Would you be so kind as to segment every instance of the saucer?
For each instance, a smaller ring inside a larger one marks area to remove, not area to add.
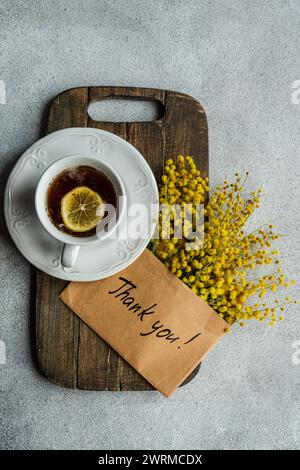
[[[7,226],[11,236],[17,247],[26,259],[39,269],[50,275],[61,279],[73,281],[91,281],[106,278],[124,269],[135,260],[144,251],[154,232],[157,219],[159,196],[156,182],[153,173],[143,156],[131,145],[121,138],[109,132],[92,128],[69,128],[52,133],[38,141],[25,152],[20,158],[10,174],[5,190],[4,209]],[[127,209],[134,204],[143,204],[146,210],[140,211],[138,236],[127,238],[127,226],[120,227],[120,236],[114,239],[106,238],[93,245],[81,247],[76,262],[72,268],[63,269],[60,262],[62,243],[50,236],[40,224],[35,211],[34,200],[35,190],[40,177],[47,167],[60,158],[66,156],[79,154],[100,160],[110,165],[121,177],[125,188]]]

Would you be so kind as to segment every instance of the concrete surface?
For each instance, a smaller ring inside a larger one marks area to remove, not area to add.
[[[289,234],[277,244],[284,251],[285,269],[292,277],[299,277],[300,253],[299,216],[299,198],[300,93],[291,87],[300,77],[299,37],[300,25],[300,1],[265,1],[125,1],[20,1],[2,0],[0,7],[0,74],[2,97],[5,83],[6,104],[0,104],[0,140],[1,192],[10,171],[20,154],[39,137],[40,124],[46,105],[52,97],[66,88],[83,85],[132,85],[167,88],[191,94],[202,102],[207,111],[210,133],[211,180],[215,183],[241,169],[250,170],[249,188],[264,183],[267,194],[253,224],[275,219],[281,233]],[[22,448],[75,449],[232,449],[300,448],[300,365],[293,364],[293,343],[300,338],[299,307],[293,308],[285,322],[274,328],[254,324],[245,329],[237,329],[223,340],[208,356],[198,377],[168,400],[157,393],[96,393],[63,389],[47,382],[38,372],[33,362],[31,348],[32,322],[30,318],[30,266],[18,252],[3,227],[1,234],[0,276],[1,295],[0,339],[6,347],[6,364],[0,365],[1,414],[0,445],[2,449]]]

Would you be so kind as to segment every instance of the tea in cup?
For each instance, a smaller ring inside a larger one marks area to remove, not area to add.
[[[48,167],[42,175],[36,188],[35,199],[36,212],[41,223],[48,233],[64,244],[62,252],[61,263],[63,267],[68,268],[72,267],[76,260],[80,246],[85,246],[98,242],[111,234],[119,224],[125,210],[125,190],[121,179],[113,168],[93,157],[75,156],[68,156],[58,160]]]

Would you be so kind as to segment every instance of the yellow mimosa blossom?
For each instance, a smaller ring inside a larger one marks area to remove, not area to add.
[[[262,190],[253,191],[250,196],[245,196],[244,185],[248,173],[243,177],[236,173],[234,182],[230,183],[226,180],[213,191],[208,202],[209,183],[208,178],[201,175],[192,157],[180,155],[175,163],[171,158],[166,163],[160,189],[160,204],[169,210],[161,211],[159,222],[159,240],[152,240],[150,247],[155,255],[178,277],[225,319],[229,325],[237,322],[243,327],[246,320],[255,319],[262,322],[266,321],[272,326],[279,320],[283,319],[282,313],[285,306],[294,301],[287,295],[283,301],[275,300],[273,306],[267,306],[264,299],[268,292],[276,292],[297,282],[284,277],[280,266],[279,251],[272,249],[272,245],[280,236],[274,232],[273,224],[268,224],[248,234],[244,232],[245,224],[256,208],[260,206]],[[253,271],[262,266],[275,266],[269,274],[257,276]],[[198,227],[195,221],[197,214],[204,216],[204,222]],[[181,237],[177,234],[181,228]]]

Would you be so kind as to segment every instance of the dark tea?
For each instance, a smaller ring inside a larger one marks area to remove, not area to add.
[[[96,234],[96,229],[97,221],[100,219],[101,207],[105,208],[105,204],[109,204],[117,209],[117,196],[113,185],[109,178],[100,170],[86,165],[81,165],[64,170],[53,180],[48,189],[47,194],[47,210],[52,223],[61,231],[76,237],[88,237]]]

